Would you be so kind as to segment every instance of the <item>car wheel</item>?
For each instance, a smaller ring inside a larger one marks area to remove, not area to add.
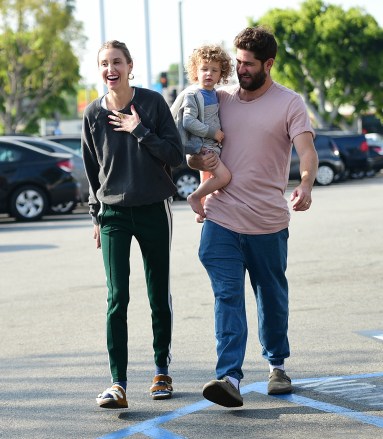
[[[334,171],[331,166],[327,165],[319,165],[317,174],[316,181],[319,185],[328,185],[332,183],[334,181],[335,175]]]
[[[51,206],[50,209],[51,213],[56,214],[69,214],[73,212],[73,211],[76,207],[77,203],[73,201],[68,201],[70,202],[63,203],[57,204],[59,205]]]
[[[18,220],[25,221],[33,221],[40,220],[44,214],[47,208],[47,197],[41,189],[35,186],[24,186],[19,188],[12,194],[10,208],[11,215]]]
[[[177,188],[177,195],[180,199],[184,200],[192,193],[198,188],[200,181],[198,173],[191,170],[190,171],[186,170],[181,172],[174,177],[174,182]]]

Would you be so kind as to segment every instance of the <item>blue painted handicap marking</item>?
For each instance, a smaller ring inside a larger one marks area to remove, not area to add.
[[[363,413],[340,406],[316,400],[291,393],[287,395],[272,395],[272,396],[295,404],[338,415],[347,417],[360,422],[378,427],[379,428],[383,428],[383,417],[366,415]],[[351,383],[355,386],[356,380],[361,379],[376,378],[383,377],[383,373],[376,373],[372,374],[368,374],[349,376],[332,377],[313,379],[297,380],[293,381],[293,385],[302,388],[313,388],[317,391],[322,391],[318,388],[324,383],[341,383],[344,379],[343,383]],[[245,387],[249,387],[253,386],[253,391],[267,395],[267,383],[260,383],[247,386]],[[379,395],[383,402],[383,386],[381,387]],[[352,390],[348,387],[347,393],[352,396]],[[361,395],[359,395],[355,401],[360,402]],[[382,405],[380,402],[372,404],[375,405]],[[377,388],[374,384],[372,388]],[[360,386],[356,388],[360,391]]]
[[[365,397],[363,403],[367,403],[370,407],[377,406],[383,406],[383,386],[380,388],[374,384],[367,383],[365,380],[370,379],[383,377],[383,372],[381,373],[376,373],[346,376],[314,378],[310,379],[293,380],[293,385],[300,388],[307,389],[312,389],[321,393],[326,393],[338,396],[352,395],[347,399],[353,401],[361,402],[361,398]],[[182,407],[174,411],[100,437],[96,439],[124,439],[138,433],[144,436],[156,439],[188,439],[183,436],[177,435],[159,426],[165,423],[189,414],[194,413],[214,405],[211,401],[203,400],[188,406]],[[383,429],[383,417],[367,415],[362,412],[357,411],[344,407],[324,402],[294,394],[284,395],[272,395],[271,397],[287,401],[291,403],[329,413],[333,413],[339,416],[343,416],[362,423],[367,424]],[[249,384],[240,389],[242,395],[253,392],[267,395],[267,382]],[[370,394],[375,390],[375,394]],[[360,382],[357,380],[364,380]]]
[[[319,382],[305,384],[299,387],[302,389],[310,389],[325,394],[331,395],[337,397],[356,403],[361,403],[372,409],[376,409],[380,410],[383,406],[383,383],[379,385],[367,380],[376,376],[362,375],[363,376],[339,377],[322,378]]]
[[[205,399],[194,404],[184,407],[182,407],[172,412],[166,414],[121,430],[100,437],[97,439],[119,439],[126,438],[135,434],[140,433],[146,436],[155,438],[158,437],[169,439],[180,439],[184,437],[178,436],[167,431],[157,427],[157,426],[178,418],[204,409],[215,404]],[[161,431],[162,436],[155,436],[156,431],[162,430]],[[165,432],[166,431],[167,436],[164,436]]]
[[[359,331],[358,334],[360,334],[364,336],[373,338],[376,340],[383,341],[383,330],[371,330],[369,331]]]

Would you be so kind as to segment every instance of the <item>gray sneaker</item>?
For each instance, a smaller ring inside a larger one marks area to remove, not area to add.
[[[203,390],[203,397],[216,404],[226,407],[238,407],[243,406],[243,399],[241,395],[239,390],[233,385],[227,377],[222,378],[224,379],[217,380],[213,380],[204,385]]]
[[[268,392],[269,395],[280,394],[287,394],[292,392],[293,388],[291,384],[291,380],[286,374],[283,370],[275,368],[272,373],[269,374]]]

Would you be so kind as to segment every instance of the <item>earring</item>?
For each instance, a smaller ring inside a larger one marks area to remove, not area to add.
[[[131,73],[129,73],[128,78],[129,80],[133,80],[134,79],[134,75]]]

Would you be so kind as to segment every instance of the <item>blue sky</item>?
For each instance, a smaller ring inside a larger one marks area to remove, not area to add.
[[[238,0],[234,2],[223,2],[219,0],[147,0],[149,8],[150,50],[151,55],[149,66],[153,80],[159,72],[167,70],[170,64],[179,62],[181,56],[179,32],[179,4],[182,3],[184,61],[193,49],[204,43],[223,43],[227,49],[231,49],[233,40],[236,34],[247,25],[247,17],[258,19],[268,10],[274,8],[289,8],[298,9],[301,1],[295,0],[272,0],[260,2],[253,0]],[[144,0],[103,0],[104,10],[105,40],[115,39],[126,42],[133,58],[135,79],[132,84],[147,86],[148,71],[147,66],[147,48],[145,26]],[[100,0],[77,0],[76,18],[84,23],[84,30],[88,40],[86,50],[80,54],[81,64],[81,74],[88,85],[102,86],[98,73],[96,60],[98,50],[102,42],[102,36],[100,30]],[[383,28],[383,2],[379,0],[332,0],[325,3],[340,5],[345,9],[355,6],[359,6],[374,17]]]

